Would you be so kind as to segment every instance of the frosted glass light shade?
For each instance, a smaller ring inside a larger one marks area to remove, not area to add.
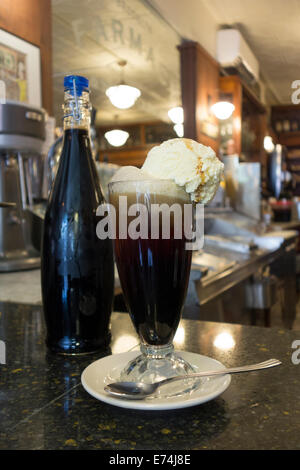
[[[264,139],[264,148],[266,152],[270,153],[274,151],[275,147],[271,136],[265,136]]]
[[[174,125],[174,129],[176,133],[179,138],[183,137],[184,133],[184,128],[183,124],[179,124],[179,123]]]
[[[117,129],[106,132],[104,135],[110,145],[117,147],[119,147],[125,144],[129,136],[129,133],[125,131]]]
[[[211,109],[213,113],[218,119],[223,120],[228,119],[232,114],[235,108],[235,107],[232,103],[225,101],[221,101],[212,105]]]
[[[171,108],[168,112],[168,115],[174,124],[183,124],[184,120],[184,115],[183,108],[181,107],[173,107],[175,108]]]
[[[134,87],[123,84],[118,85],[110,87],[106,90],[106,94],[114,106],[120,109],[127,109],[133,106],[138,98],[142,95],[139,89]]]

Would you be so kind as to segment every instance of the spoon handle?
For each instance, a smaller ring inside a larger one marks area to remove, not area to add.
[[[197,373],[173,377],[158,382],[159,386],[168,382],[185,379],[202,377],[209,376],[223,375],[230,374],[246,372],[254,371],[258,370],[265,369],[280,365],[282,361],[275,359],[271,359],[260,363],[232,368],[223,369],[212,371],[205,371]]]

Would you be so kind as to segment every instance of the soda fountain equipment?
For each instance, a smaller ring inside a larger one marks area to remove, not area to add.
[[[7,101],[0,104],[0,272],[14,271],[35,268],[40,266],[40,254],[33,246],[31,220],[27,209],[32,208],[34,201],[40,197],[42,189],[43,173],[43,163],[42,149],[45,138],[45,113],[42,109]]]

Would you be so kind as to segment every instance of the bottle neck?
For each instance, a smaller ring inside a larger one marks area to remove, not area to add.
[[[89,100],[89,91],[83,91],[80,95],[76,94],[72,94],[69,90],[65,90],[64,99],[64,103],[63,107],[64,113],[63,122],[64,120],[64,130],[73,129],[86,129],[89,133],[90,125],[90,114],[91,108]]]

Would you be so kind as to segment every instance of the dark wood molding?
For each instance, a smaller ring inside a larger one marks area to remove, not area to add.
[[[193,42],[186,42],[177,47],[180,53],[181,83],[182,104],[184,112],[184,133],[185,137],[196,140],[197,139],[196,124],[196,83],[196,65],[197,61],[196,56],[196,49]]]
[[[206,59],[212,63],[213,65],[219,69],[219,64],[217,60],[212,56],[210,55],[208,51],[201,46],[198,42],[194,41],[187,40],[183,40],[181,44],[177,47],[179,50],[190,49],[192,48],[197,49],[200,54]]]
[[[183,106],[185,119],[184,124],[184,131],[185,137],[193,139],[211,147],[218,153],[219,141],[218,134],[215,138],[203,131],[210,126],[218,131],[218,120],[210,113],[210,105],[217,101],[219,89],[219,64],[205,49],[196,42],[192,41],[184,41],[178,48],[180,55],[181,79],[182,104]],[[210,97],[211,103],[209,102]]]
[[[272,110],[279,112],[287,112],[300,111],[300,104],[296,105],[297,104],[288,104],[284,105],[274,105],[272,106]]]

